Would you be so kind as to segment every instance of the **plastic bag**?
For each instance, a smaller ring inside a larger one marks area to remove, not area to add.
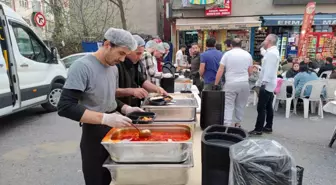
[[[230,158],[231,160],[229,185],[296,185],[297,182],[296,177],[296,164],[293,158],[286,148],[281,145],[277,142],[273,140],[257,139],[248,139],[234,145],[230,146]]]

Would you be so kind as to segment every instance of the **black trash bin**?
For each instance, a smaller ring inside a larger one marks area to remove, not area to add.
[[[221,125],[214,125],[207,127],[204,131],[205,134],[212,133],[217,133],[232,134],[236,136],[241,137],[243,139],[244,139],[248,137],[248,133],[244,130],[240,128],[233,127],[229,127]]]
[[[212,125],[223,125],[224,121],[225,100],[225,92],[223,91],[202,91],[201,103],[200,124],[201,129],[203,130],[209,126]]]
[[[229,179],[230,164],[229,149],[231,145],[238,143],[243,140],[247,137],[247,133],[243,130],[239,128],[231,128],[219,125],[214,125],[208,127],[202,134],[201,148],[202,162],[202,185],[228,185]]]
[[[170,93],[174,93],[175,89],[174,84],[175,86],[175,78],[163,78],[160,83],[161,87],[167,92]]]

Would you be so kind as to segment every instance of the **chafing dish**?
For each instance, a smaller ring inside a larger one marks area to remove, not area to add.
[[[193,158],[191,154],[184,163],[178,164],[148,164],[144,165],[138,164],[119,164],[108,158],[104,164],[103,167],[107,168],[110,171],[112,179],[112,184],[115,185],[184,185],[188,183],[189,175],[188,170],[194,166]]]
[[[186,91],[191,91],[191,88],[193,84],[193,81],[191,79],[185,78],[177,78],[176,80],[175,78],[174,86],[174,90],[175,92]]]
[[[179,142],[169,141],[146,141],[112,140],[111,138],[116,136],[116,135],[128,130],[133,130],[136,128],[130,127],[122,128],[118,129],[114,128],[103,138],[102,144],[110,154],[112,160],[118,163],[180,163],[186,161],[192,152],[192,132],[190,127],[183,125],[159,125],[152,124],[148,125],[135,125],[140,129],[149,129],[153,132],[157,131],[178,132],[186,132],[191,136],[188,140]]]
[[[166,122],[154,121],[153,124],[166,125],[168,124],[181,125],[189,126],[191,128],[191,132],[194,133],[197,123],[198,123],[197,118],[193,121],[187,122]]]
[[[196,109],[198,108],[198,104],[196,99],[193,94],[168,94],[174,99],[172,100],[176,103],[159,106],[154,106],[149,104],[149,98],[152,97],[151,95],[147,98],[146,98],[141,107],[146,111],[156,113],[157,116],[155,121],[160,122],[176,122],[183,121],[181,122],[187,121],[187,122],[191,121],[195,121],[196,117]]]

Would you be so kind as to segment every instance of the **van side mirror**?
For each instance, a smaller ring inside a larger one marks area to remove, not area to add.
[[[52,58],[51,63],[58,63],[59,56],[58,51],[56,47],[51,47],[51,52]]]

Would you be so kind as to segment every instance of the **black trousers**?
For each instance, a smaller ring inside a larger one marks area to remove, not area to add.
[[[85,183],[87,185],[109,185],[111,182],[111,174],[106,168],[102,167],[103,164],[109,155],[105,148],[100,144],[103,138],[111,128],[103,125],[99,125],[83,124],[82,129],[82,136],[80,145],[82,160],[82,169],[84,177]]]
[[[265,123],[265,118],[266,120],[266,128],[272,128],[273,126],[273,119],[274,115],[273,106],[274,93],[268,91],[264,89],[266,88],[260,88],[259,97],[259,99],[257,107],[258,114],[256,123],[255,128],[256,131],[262,131],[264,127]]]

